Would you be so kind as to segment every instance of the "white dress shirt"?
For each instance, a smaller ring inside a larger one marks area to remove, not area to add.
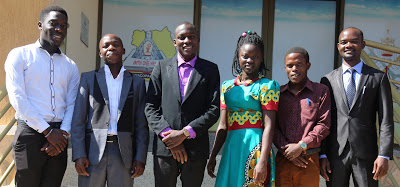
[[[108,135],[117,135],[118,112],[119,103],[120,99],[124,74],[124,72],[126,69],[122,66],[118,75],[114,80],[114,78],[108,66],[108,65],[105,64],[104,66],[106,81],[109,99],[110,119],[108,131]]]
[[[5,63],[6,83],[9,98],[11,104],[16,111],[15,118],[24,120],[27,125],[40,133],[49,127],[48,122],[62,122],[61,129],[69,133],[71,127],[71,123],[79,81],[79,71],[74,61],[69,58],[60,51],[51,55],[40,46],[39,39],[36,43],[16,48],[10,51]]]
[[[342,65],[343,75],[343,82],[345,91],[347,94],[347,87],[349,84],[351,80],[351,72],[347,69],[351,68],[343,63]],[[355,79],[356,91],[357,91],[361,74],[362,69],[363,65],[363,61],[360,61],[359,63],[352,67],[356,70],[353,76]]]

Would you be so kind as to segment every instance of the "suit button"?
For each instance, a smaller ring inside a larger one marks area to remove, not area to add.
[[[106,122],[106,125],[109,126],[109,122]]]

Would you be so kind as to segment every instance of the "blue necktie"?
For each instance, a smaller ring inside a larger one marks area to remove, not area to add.
[[[354,75],[353,74],[357,71],[353,68],[350,68],[346,71],[349,71],[351,73],[351,77],[350,82],[347,87],[347,91],[346,93],[348,104],[348,108],[350,109],[352,105],[355,95],[356,91],[356,87]]]

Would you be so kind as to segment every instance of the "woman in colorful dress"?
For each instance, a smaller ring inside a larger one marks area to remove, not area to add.
[[[278,107],[280,85],[275,81],[264,78],[261,74],[262,70],[266,70],[263,58],[264,47],[262,38],[254,32],[249,31],[242,34],[238,40],[232,66],[232,74],[238,76],[234,79],[225,81],[222,85],[221,94],[221,116],[212,151],[207,167],[208,173],[211,177],[215,177],[214,172],[216,164],[216,156],[225,142],[215,186],[220,187],[231,187],[274,186],[274,155],[271,150],[276,114]]]

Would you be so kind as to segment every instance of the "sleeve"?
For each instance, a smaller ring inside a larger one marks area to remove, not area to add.
[[[160,62],[157,62],[151,74],[147,92],[146,96],[145,113],[146,116],[149,124],[153,131],[158,135],[165,129],[169,127],[171,127],[170,126],[167,121],[163,116],[161,107],[162,89],[161,67]]]
[[[275,128],[274,133],[273,141],[275,145],[278,149],[278,151],[282,151],[281,147],[282,147],[288,144],[288,143],[279,126],[279,119],[277,116],[276,120],[276,124]]]
[[[41,133],[50,126],[49,125],[31,104],[27,97],[25,86],[25,82],[24,71],[26,68],[26,61],[23,57],[22,48],[16,48],[11,51],[8,56],[5,63],[6,81],[6,85],[9,98],[11,104],[25,122],[29,126],[33,129]]]
[[[323,86],[323,91],[321,92],[320,101],[318,108],[317,119],[316,124],[313,128],[313,129],[301,140],[307,144],[307,147],[312,148],[318,147],[322,141],[322,140],[328,136],[330,132],[331,120],[331,100],[329,90],[324,84]]]
[[[72,67],[71,77],[68,84],[66,102],[67,106],[65,111],[63,121],[60,128],[68,133],[70,133],[71,127],[71,123],[74,109],[75,101],[78,89],[79,83],[79,72],[77,67],[74,62],[74,64]]]
[[[134,158],[134,160],[139,161],[143,163],[146,163],[148,145],[149,143],[149,130],[148,125],[145,114],[144,113],[145,103],[145,99],[146,91],[144,79],[141,79],[140,84],[138,89],[138,93],[137,106],[133,107],[137,107],[135,111],[135,126],[136,150],[137,148],[136,154]]]
[[[261,108],[263,110],[273,110],[277,111],[278,109],[279,100],[280,94],[280,85],[275,81],[270,81],[261,84],[260,96]]]
[[[86,131],[85,133],[89,110],[89,92],[90,94],[89,86],[86,79],[87,74],[83,73],[81,76],[81,80],[77,91],[72,120],[71,125],[71,131],[72,153],[72,160],[74,161],[79,158],[87,157],[86,153],[85,142]]]
[[[220,102],[220,108],[223,109],[227,109],[227,107],[225,101],[225,95],[227,88],[228,84],[227,86],[227,81],[224,81],[221,87]]]
[[[384,156],[391,158],[393,157],[394,136],[394,132],[393,109],[393,103],[391,91],[391,87],[390,83],[386,74],[384,74],[381,80],[380,85],[378,97],[378,116],[380,128],[379,131],[379,155]]]

